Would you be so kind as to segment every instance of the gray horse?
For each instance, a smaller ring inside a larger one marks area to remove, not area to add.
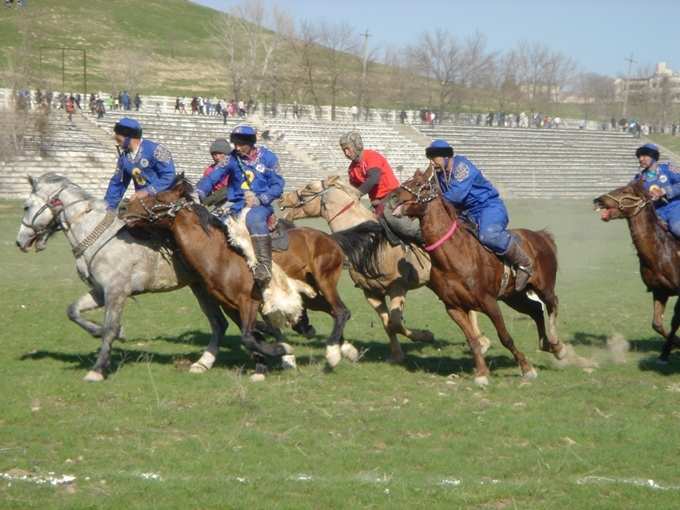
[[[188,270],[178,258],[157,240],[141,240],[133,237],[118,218],[107,214],[105,202],[96,199],[66,178],[49,172],[37,178],[28,177],[31,192],[24,206],[24,212],[16,243],[23,252],[34,246],[37,252],[45,248],[49,237],[58,230],[63,230],[74,252],[78,274],[92,289],[69,306],[67,312],[69,318],[95,337],[101,337],[101,347],[95,364],[85,377],[86,381],[102,381],[110,364],[111,343],[120,335],[122,310],[128,297],[142,293],[171,291],[189,285],[209,321],[212,332],[211,342],[199,361],[192,365],[191,372],[202,372],[212,367],[228,324],[219,305],[205,290],[197,275]],[[105,319],[102,325],[83,318],[80,313],[105,307]]]

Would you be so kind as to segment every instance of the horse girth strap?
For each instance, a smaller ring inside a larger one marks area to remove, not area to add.
[[[72,250],[73,254],[76,258],[80,258],[85,252],[89,248],[95,243],[108,228],[112,225],[116,218],[116,214],[111,211],[107,211],[103,219],[86,238],[81,241]]]

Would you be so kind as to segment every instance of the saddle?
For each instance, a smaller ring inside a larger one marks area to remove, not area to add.
[[[293,222],[271,215],[268,226],[272,239],[272,250],[279,252],[286,251],[289,246],[289,231],[296,228],[296,226]]]

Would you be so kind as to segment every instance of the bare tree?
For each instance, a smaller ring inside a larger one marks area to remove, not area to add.
[[[134,91],[138,91],[145,86],[150,75],[148,71],[149,58],[143,49],[137,48],[125,48],[108,53],[105,59],[109,64],[107,68],[109,82],[113,91],[126,90],[130,92]]]
[[[315,107],[318,115],[321,109],[321,105],[318,91],[320,50],[319,52],[319,36],[318,32],[311,23],[305,21],[300,24],[299,31],[294,32],[289,39],[290,44],[296,59],[298,65],[300,82],[304,84],[304,92],[305,96],[311,99]]]
[[[611,77],[602,75],[595,73],[581,73],[576,80],[577,83],[576,88],[577,93],[582,99],[582,110],[587,117],[602,116],[609,116],[615,114],[615,90],[614,81]]]
[[[331,119],[336,120],[336,108],[338,95],[341,88],[345,88],[345,79],[349,71],[348,66],[349,52],[355,51],[358,46],[356,36],[351,26],[344,22],[331,24],[322,21],[316,28],[319,43],[329,52],[320,62],[320,67],[327,80],[331,103]]]
[[[412,66],[429,78],[437,96],[437,106],[440,120],[444,111],[461,102],[467,87],[471,87],[485,75],[493,64],[495,55],[486,50],[486,38],[481,34],[477,32],[462,42],[458,41],[449,31],[440,29],[435,31],[422,34],[417,44],[408,49]]]
[[[220,47],[224,53],[226,70],[235,99],[242,100],[245,90],[251,91],[254,96],[259,96],[263,87],[267,85],[276,61],[279,57],[278,52],[292,23],[288,15],[276,7],[269,9],[262,0],[252,0],[236,5],[229,13],[218,17],[212,27]]]

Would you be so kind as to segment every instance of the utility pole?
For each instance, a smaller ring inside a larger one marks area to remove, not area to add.
[[[363,107],[365,84],[366,80],[368,57],[368,39],[371,35],[366,28],[366,31],[360,35],[364,38],[363,47],[363,55],[362,74],[359,97],[358,105],[359,112],[359,116],[361,115],[361,111]]]
[[[629,93],[630,83],[630,78],[632,66],[634,63],[638,63],[634,59],[634,54],[631,52],[630,56],[623,60],[628,63],[628,67],[625,81],[624,96],[623,104],[622,109],[622,117],[625,119],[627,115],[627,106]]]

